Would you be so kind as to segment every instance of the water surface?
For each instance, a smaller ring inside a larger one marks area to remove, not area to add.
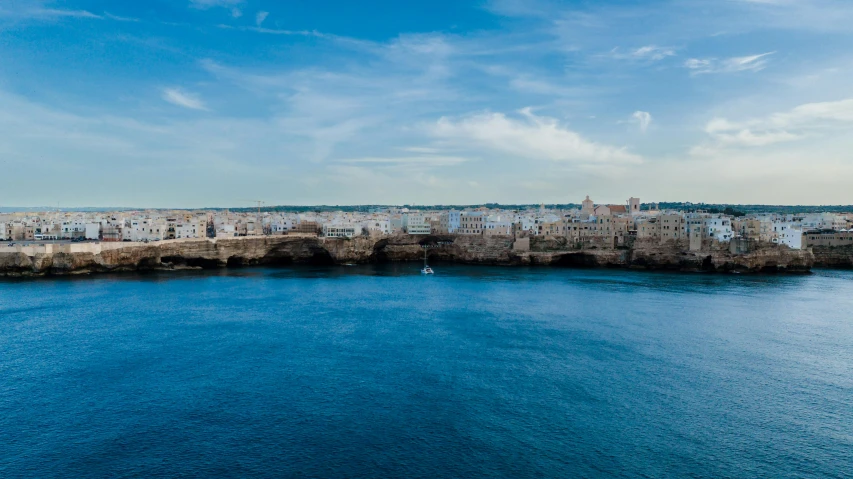
[[[823,271],[809,276],[728,276],[640,273],[616,271],[439,266],[435,277],[422,277],[417,265],[239,270],[0,282],[0,477],[427,477],[696,477],[850,478],[853,461],[853,273]]]

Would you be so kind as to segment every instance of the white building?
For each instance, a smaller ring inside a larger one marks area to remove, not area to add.
[[[686,229],[688,237],[695,238],[699,238],[714,239],[720,242],[727,242],[731,241],[733,234],[731,219],[720,215],[712,215],[705,213],[689,213],[685,215],[686,221]]]
[[[389,235],[392,232],[391,227],[391,223],[389,219],[370,219],[362,222],[361,224],[364,229],[373,234]]]
[[[70,221],[66,221],[62,223],[62,229],[61,234],[62,238],[67,239],[72,239],[72,238],[85,236],[85,223],[80,219],[75,219]]]
[[[186,223],[177,223],[175,226],[175,238],[179,239],[184,238],[198,238],[206,236],[206,231],[202,231],[202,226],[197,222],[190,222]]]
[[[794,229],[800,229],[803,227],[799,224],[795,224],[791,219],[786,218],[784,219],[774,219],[771,224],[770,239],[773,243],[779,243],[781,238],[784,236],[787,231]],[[812,229],[810,226],[805,229]]]
[[[846,225],[846,219],[844,216],[831,213],[812,213],[804,215],[796,220],[792,217],[780,221],[795,223],[804,231],[815,229],[843,229]]]
[[[402,215],[402,225],[404,230],[411,235],[416,235],[431,234],[431,227],[429,222],[424,214],[419,212],[409,212]]]
[[[779,244],[783,244],[792,249],[802,249],[803,245],[803,232],[799,229],[789,228],[778,234],[776,242]]]
[[[272,222],[270,228],[272,234],[277,235],[287,234],[287,232],[293,229],[293,220],[285,218],[281,218]]]
[[[521,225],[521,230],[526,231],[534,235],[538,233],[538,229],[536,220],[533,216],[516,216],[515,222]]]
[[[731,221],[729,218],[720,216],[715,216],[704,219],[704,227],[708,237],[711,237],[721,242],[728,242],[733,238],[733,233]]]
[[[504,236],[512,234],[512,222],[508,217],[499,215],[487,215],[483,223],[482,230],[483,235],[488,236]]]
[[[157,219],[145,218],[131,220],[131,224],[127,235],[131,241],[137,242],[140,241],[158,241],[164,238],[168,228],[165,219]]]
[[[322,227],[323,236],[335,238],[351,238],[361,233],[362,226],[354,224],[324,224]]]
[[[442,232],[451,233],[456,233],[460,227],[461,221],[461,212],[459,211],[451,210],[440,214],[439,218],[439,222],[440,228]]]
[[[85,226],[85,238],[89,240],[99,240],[101,236],[101,223],[87,223]]]
[[[234,237],[238,236],[237,228],[235,224],[225,223],[220,223],[216,228],[215,234],[216,238],[223,238]]]

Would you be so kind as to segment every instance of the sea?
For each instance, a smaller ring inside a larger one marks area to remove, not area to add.
[[[421,276],[419,264],[238,269],[0,281],[0,478],[300,477],[307,478],[853,478],[853,272],[825,270],[802,276],[673,274],[609,270],[435,265],[436,275]]]

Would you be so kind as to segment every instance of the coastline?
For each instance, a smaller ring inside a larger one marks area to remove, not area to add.
[[[783,246],[762,245],[746,252],[732,252],[728,244],[708,243],[695,252],[684,242],[635,240],[629,246],[615,247],[596,242],[568,246],[563,238],[524,238],[518,241],[510,236],[416,235],[345,238],[327,238],[310,235],[286,235],[230,238],[169,240],[153,243],[107,242],[97,243],[0,246],[0,276],[17,277],[89,274],[129,271],[208,269],[261,265],[280,266],[295,264],[333,265],[415,261],[423,261],[425,245],[429,260],[452,263],[503,266],[540,266],[631,269],[642,270],[714,273],[770,273],[807,274],[814,267],[846,267],[853,259],[853,251],[842,250],[832,251],[793,250]]]

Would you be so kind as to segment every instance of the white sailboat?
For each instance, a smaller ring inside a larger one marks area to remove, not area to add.
[[[427,253],[428,249],[424,248],[425,255],[424,260],[424,268],[420,270],[422,274],[434,274],[434,272],[432,268],[427,264]]]

